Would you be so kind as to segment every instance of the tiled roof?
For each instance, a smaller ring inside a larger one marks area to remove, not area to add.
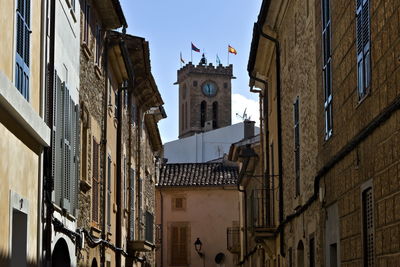
[[[212,186],[235,185],[238,181],[238,167],[232,166],[228,166],[222,163],[182,163],[178,164],[166,164],[161,169],[159,182],[157,186]]]

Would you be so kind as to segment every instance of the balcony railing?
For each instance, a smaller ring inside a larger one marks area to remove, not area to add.
[[[231,227],[227,228],[227,250],[234,254],[236,254],[240,253],[240,228],[238,227]]]
[[[266,230],[268,231],[274,229],[276,226],[274,222],[274,194],[273,190],[263,189],[254,189],[250,197],[249,205],[251,205],[250,210],[250,215],[249,226],[255,231]]]

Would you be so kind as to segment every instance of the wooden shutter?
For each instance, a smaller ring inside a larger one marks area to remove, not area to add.
[[[187,237],[188,239],[188,229],[186,225],[180,225],[178,226],[176,225],[171,227],[171,264],[174,265],[183,265],[188,264],[188,250],[187,246],[188,242]]]
[[[71,210],[71,152],[72,154],[71,147],[71,108],[69,92],[68,88],[65,85],[65,83],[62,84],[63,94],[63,134],[62,138],[63,146],[63,173],[62,177],[63,179],[62,187],[63,185],[62,192],[62,208],[63,208],[69,211]]]
[[[30,62],[30,36],[31,32],[30,28],[31,6],[31,0],[18,0],[17,5],[16,18],[17,22],[16,29],[16,55],[15,78],[15,83],[16,87],[27,100],[29,100],[29,86],[30,72],[29,68]]]
[[[135,174],[133,169],[131,167],[130,172],[130,176],[129,189],[130,199],[129,222],[130,240],[133,241],[134,239],[135,219],[135,211],[134,207],[135,201],[134,203],[135,198],[134,191],[134,180]]]
[[[364,253],[364,266],[370,267],[374,266],[374,224],[373,219],[374,221],[373,210],[373,191],[371,187],[364,191],[362,195],[363,205],[363,237],[364,247],[363,245]]]
[[[92,180],[92,221],[98,223],[98,212],[99,192],[99,181],[98,176],[99,170],[98,172],[99,162],[99,146],[95,139],[93,137],[93,157],[92,168],[93,166],[92,175],[93,173]]]
[[[62,176],[63,174],[62,169],[63,131],[62,123],[63,117],[63,89],[61,80],[58,76],[56,71],[55,73],[55,81],[53,103],[53,142],[52,146],[53,168],[52,172],[53,172],[55,190],[54,195],[54,200],[57,205],[61,206],[62,192],[62,183],[63,179]]]

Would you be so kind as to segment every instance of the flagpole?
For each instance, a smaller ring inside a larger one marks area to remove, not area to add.
[[[180,68],[182,68],[182,53],[180,51]]]
[[[193,64],[193,58],[192,53],[193,55],[192,43],[191,45],[191,49],[190,47],[191,53],[191,61]]]
[[[228,49],[227,62],[227,66],[229,66],[229,49]]]

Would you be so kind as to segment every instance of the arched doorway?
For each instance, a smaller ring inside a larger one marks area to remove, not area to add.
[[[96,258],[93,258],[92,262],[91,267],[98,267],[97,261]]]
[[[71,266],[71,262],[70,258],[67,244],[65,240],[61,238],[57,242],[54,248],[52,256],[52,267],[69,267]]]
[[[304,267],[304,246],[302,241],[300,240],[297,247],[297,266],[300,267]]]

